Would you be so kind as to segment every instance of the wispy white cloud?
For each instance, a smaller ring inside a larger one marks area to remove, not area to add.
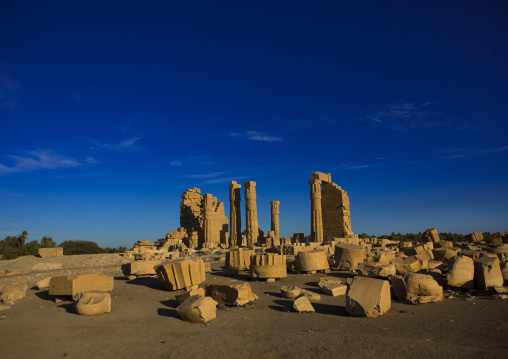
[[[392,124],[394,128],[404,130],[412,129],[418,127],[426,127],[435,124],[427,120],[443,114],[443,113],[432,109],[431,103],[416,104],[412,102],[399,102],[401,103],[389,104],[384,107],[385,108],[378,109],[366,115],[361,121],[370,121],[380,123],[384,123],[388,122]]]
[[[283,138],[278,136],[274,136],[264,133],[256,131],[246,131],[241,133],[235,132],[230,133],[230,136],[234,138],[246,138],[249,140],[255,141],[270,142],[282,142]]]
[[[172,160],[169,162],[171,166],[180,167],[178,166],[191,165],[210,165],[214,164],[214,163],[210,157],[211,156],[205,155],[191,155],[193,156],[189,156],[182,159],[178,159]]]
[[[10,167],[0,163],[0,174],[4,174],[16,172],[27,172],[42,169],[49,169],[68,168],[77,167],[81,165],[79,162],[74,159],[46,150],[39,150],[35,151],[27,151],[28,156],[7,156],[14,160],[14,165]]]
[[[343,164],[342,163],[342,167],[347,170],[353,170],[370,168],[372,167],[379,166],[379,164],[359,164],[351,162]]]
[[[139,148],[136,143],[136,142],[142,138],[142,136],[138,136],[136,137],[132,137],[116,144],[105,143],[101,143],[96,141],[94,141],[94,146],[90,148],[96,150],[102,149],[106,149],[116,151],[134,151],[139,149]]]
[[[211,184],[224,183],[228,183],[232,181],[239,181],[239,180],[247,178],[247,176],[239,176],[235,177],[226,177],[211,179],[204,182],[202,183],[205,184]]]
[[[7,76],[3,74],[0,74],[0,105],[3,107],[13,109],[17,106],[16,94],[20,87],[20,83],[11,79]]]
[[[195,178],[208,178],[221,176],[222,175],[226,173],[224,172],[215,172],[213,173],[204,174],[192,175],[187,175],[184,177]]]
[[[442,151],[443,153],[447,153],[447,155],[441,158],[447,160],[480,157],[508,152],[508,146],[501,146],[499,147],[489,148],[470,151],[466,151],[460,148],[449,148]]]
[[[92,157],[87,157],[85,158],[85,162],[87,162],[89,164],[98,164],[99,162],[99,161]]]

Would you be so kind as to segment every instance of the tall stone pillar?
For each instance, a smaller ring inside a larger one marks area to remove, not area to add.
[[[323,243],[323,225],[322,221],[321,192],[321,180],[315,179],[309,181],[310,188],[311,210],[311,237],[313,242]]]
[[[244,182],[245,191],[246,225],[246,241],[247,246],[252,246],[257,243],[259,235],[258,219],[257,215],[256,194],[255,188],[256,182],[252,181]]]
[[[230,246],[241,246],[242,242],[241,225],[241,210],[240,206],[241,198],[241,192],[240,194],[241,185],[232,180],[229,186],[230,194],[229,198],[230,202]]]
[[[213,237],[213,217],[214,213],[213,208],[213,198],[212,194],[204,194],[203,197],[204,203],[203,207],[204,221],[203,229],[204,239],[203,248],[214,248]]]
[[[271,201],[271,231],[274,231],[276,241],[277,240],[279,239],[279,206],[280,202],[278,201]]]

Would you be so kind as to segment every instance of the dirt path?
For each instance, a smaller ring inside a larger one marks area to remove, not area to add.
[[[350,318],[345,312],[345,297],[322,296],[322,301],[314,305],[317,313],[299,314],[288,311],[292,302],[280,297],[280,286],[295,285],[317,292],[316,282],[325,274],[305,275],[291,274],[286,278],[273,283],[248,281],[259,298],[252,309],[223,308],[217,310],[217,317],[207,325],[193,324],[180,320],[176,312],[175,296],[184,291],[169,292],[164,290],[157,278],[142,278],[129,281],[123,275],[118,264],[101,267],[101,271],[115,275],[115,287],[112,293],[112,312],[101,316],[85,317],[74,313],[71,302],[56,303],[43,291],[30,289],[27,297],[15,303],[11,309],[0,312],[0,352],[2,358],[145,358],[320,358],[347,357],[385,358],[508,357],[508,300],[477,298],[471,301],[462,299],[448,299],[441,303],[416,306],[393,301],[391,310],[380,318]],[[220,270],[220,262],[215,262],[204,284],[217,283],[225,279]],[[347,276],[345,273],[331,271],[330,276]],[[74,268],[67,271],[78,271],[93,267]],[[93,263],[95,259],[89,260],[80,259],[82,263]],[[238,279],[247,279],[244,274]]]

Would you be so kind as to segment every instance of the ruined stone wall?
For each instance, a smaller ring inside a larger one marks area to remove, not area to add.
[[[202,214],[203,208],[202,210],[203,203],[202,205],[203,200],[200,194],[201,192],[199,188],[190,188],[185,191],[182,195],[182,199],[180,207],[180,226],[184,228],[189,232],[193,230],[196,230],[201,227],[199,222],[199,218]]]
[[[348,197],[346,191],[342,190],[341,187],[332,182],[322,184],[321,192],[322,198],[321,202],[322,208],[323,236],[324,243],[330,241],[335,237],[341,238],[353,236],[353,233],[351,229],[350,208],[349,198]]]

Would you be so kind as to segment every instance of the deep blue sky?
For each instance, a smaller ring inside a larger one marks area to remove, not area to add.
[[[264,232],[270,229],[270,200],[280,200],[280,227],[282,236],[310,232],[309,178],[313,171],[331,172],[332,180],[348,192],[351,203],[352,228],[355,233],[419,232],[434,226],[441,232],[508,231],[508,3],[504,1],[143,1],[43,1],[1,0],[0,6],[0,238],[27,230],[31,240],[50,235],[58,242],[70,239],[90,239],[104,246],[130,246],[139,239],[154,241],[179,226],[179,199],[184,190],[195,186],[224,202],[229,217],[228,185],[231,180],[257,182],[259,225]]]

